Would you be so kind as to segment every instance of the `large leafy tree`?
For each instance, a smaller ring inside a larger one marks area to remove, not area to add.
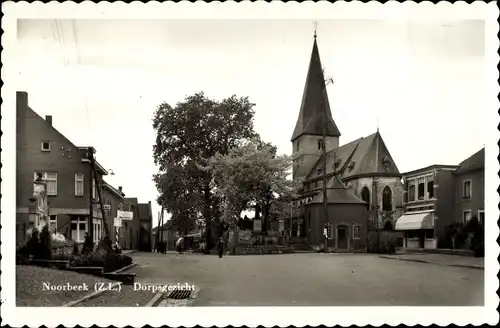
[[[158,203],[178,218],[181,226],[189,225],[185,221],[193,221],[201,215],[205,221],[207,243],[210,248],[212,221],[219,217],[219,200],[213,189],[211,172],[200,169],[200,165],[206,165],[209,159],[217,154],[227,154],[231,148],[238,146],[243,142],[256,137],[253,126],[254,104],[250,103],[247,97],[239,98],[235,96],[219,101],[209,99],[202,92],[186,97],[184,101],[177,103],[174,108],[167,103],[159,105],[154,115],[153,124],[156,134],[156,142],[153,148],[153,157],[160,171],[153,177],[159,192]]]
[[[277,156],[275,147],[258,141],[251,141],[239,147],[231,149],[227,155],[218,154],[211,158],[205,170],[212,172],[216,192],[222,201],[221,206],[222,216],[232,229],[236,228],[241,212],[252,207],[257,207],[261,208],[268,207],[266,215],[269,215],[273,199],[294,196],[301,182],[288,179],[289,173],[292,163],[291,158],[285,155]],[[236,240],[232,240],[232,252],[234,249]]]

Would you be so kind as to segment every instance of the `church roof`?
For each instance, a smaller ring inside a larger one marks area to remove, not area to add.
[[[325,115],[327,119],[326,128],[326,136],[340,136],[341,134],[332,117],[326,89],[326,85],[318,49],[317,42],[315,37],[308,71],[301,105],[299,115],[291,140],[293,141],[302,135],[323,135],[323,118]]]
[[[485,163],[485,148],[483,148],[477,152],[460,163],[458,168],[456,169],[454,173],[457,174],[462,174],[473,171],[484,169]]]
[[[328,204],[368,204],[362,200],[355,195],[353,189],[346,186],[344,184],[340,179],[339,175],[335,175],[328,185],[327,190],[327,194]],[[312,199],[312,200],[306,204],[323,204],[323,194],[320,190]]]
[[[376,175],[397,176],[401,175],[384,142],[379,132],[377,132],[366,137],[358,139],[340,147],[327,153],[327,174],[338,172],[339,177],[344,180],[361,175]],[[323,156],[321,156],[307,177],[307,180],[322,177]]]

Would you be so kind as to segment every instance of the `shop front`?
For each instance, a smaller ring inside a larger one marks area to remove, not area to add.
[[[404,242],[403,247],[410,249],[435,249],[437,245],[435,235],[435,227],[434,223],[435,217],[433,209],[428,211],[408,212],[405,213],[396,221],[395,230],[404,232]]]

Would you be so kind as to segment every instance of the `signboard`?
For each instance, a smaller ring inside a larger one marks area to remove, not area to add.
[[[253,223],[253,231],[256,232],[260,232],[262,229],[262,225],[261,220],[255,220],[254,218]]]
[[[103,207],[105,211],[110,211],[111,209],[111,205],[107,204],[106,203]]]
[[[279,232],[281,232],[285,230],[284,225],[284,220],[279,220],[279,224],[278,228]]]
[[[122,225],[122,220],[119,218],[114,218],[114,226],[117,227],[121,227]]]
[[[122,211],[118,210],[117,213],[117,217],[121,219],[122,220],[132,220],[133,218],[133,212],[127,211]]]
[[[327,228],[324,228],[323,234],[326,238],[328,235]]]

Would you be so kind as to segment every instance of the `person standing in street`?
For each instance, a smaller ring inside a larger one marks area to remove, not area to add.
[[[181,237],[177,240],[176,246],[179,253],[179,254],[183,254],[183,245],[184,239],[185,238]]]
[[[217,249],[219,257],[220,258],[222,258],[223,254],[224,246],[224,242],[222,237],[220,237],[217,243]]]

